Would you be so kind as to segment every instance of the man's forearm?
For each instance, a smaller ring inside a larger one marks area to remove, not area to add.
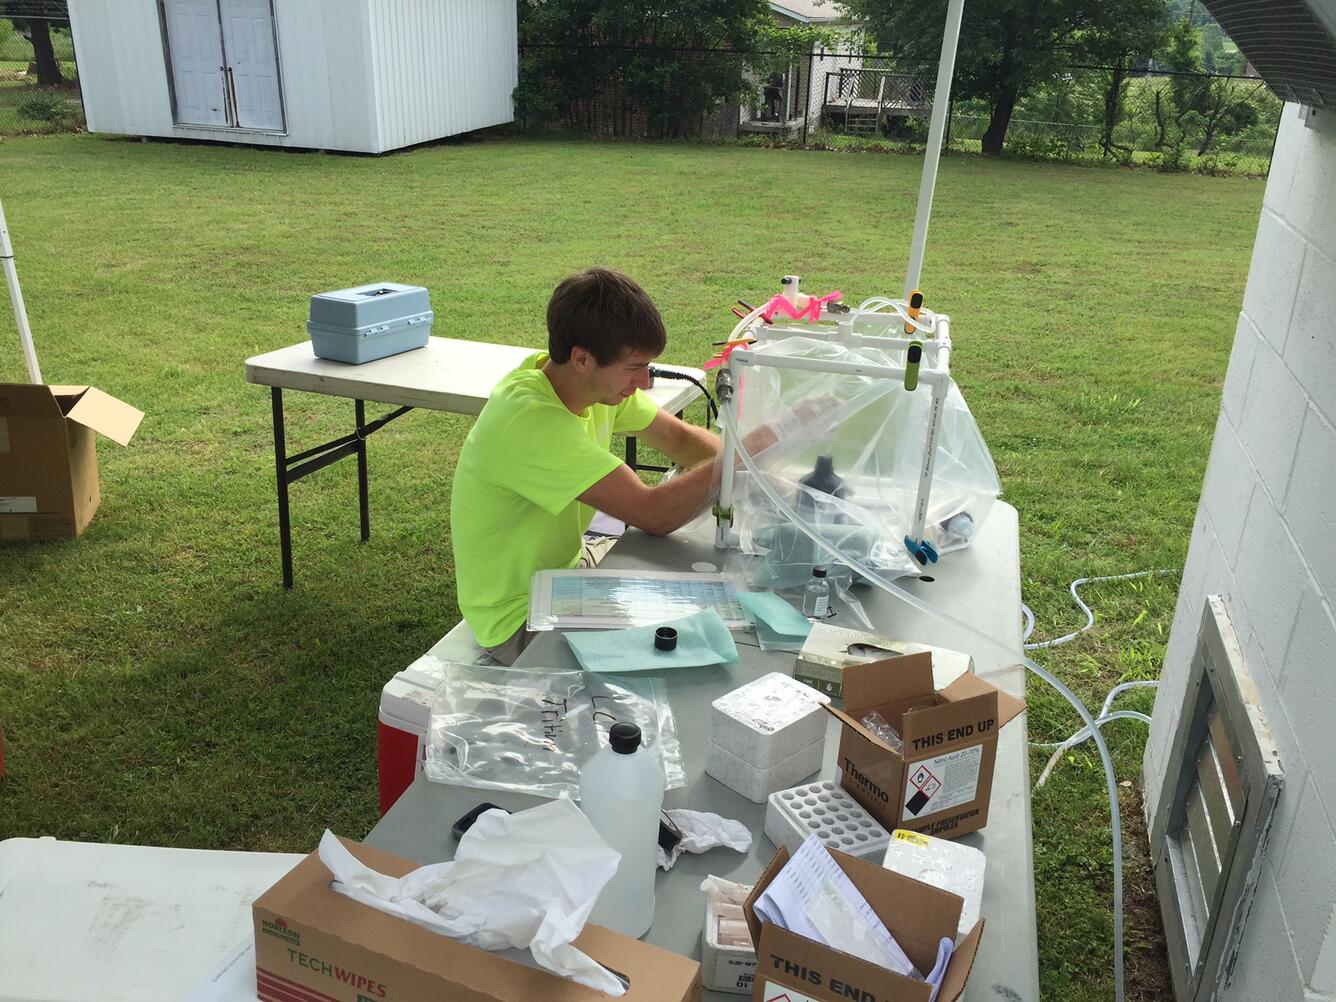
[[[674,448],[667,453],[672,461],[684,469],[692,469],[698,464],[715,457],[721,450],[721,442],[718,436],[706,428],[692,425],[684,425],[686,430],[680,442],[674,444]]]
[[[717,494],[719,482],[717,457],[699,463],[685,472],[671,478],[650,491],[648,518],[639,527],[654,535],[667,535],[693,519],[711,503]]]

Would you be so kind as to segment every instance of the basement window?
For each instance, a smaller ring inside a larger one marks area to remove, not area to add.
[[[1168,773],[1151,822],[1150,842],[1176,997],[1181,1002],[1207,1002],[1229,984],[1284,777],[1278,753],[1261,710],[1260,703],[1222,598],[1208,595],[1168,764]]]

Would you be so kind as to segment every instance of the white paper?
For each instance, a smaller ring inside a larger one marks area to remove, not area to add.
[[[761,919],[838,950],[845,949],[841,941],[828,939],[808,917],[808,907],[824,887],[831,888],[846,903],[849,915],[865,923],[886,957],[904,954],[880,919],[821,842],[814,836],[808,836],[800,848],[760,895],[754,907],[756,915]]]
[[[621,855],[607,846],[581,811],[570,800],[557,800],[511,815],[495,809],[482,814],[460,841],[453,861],[424,866],[400,878],[387,877],[363,865],[327,830],[319,846],[320,857],[336,878],[332,888],[362,903],[416,923],[441,934],[490,951],[528,947],[539,966],[608,995],[624,995],[624,982],[572,945],[585,924],[601,890],[615,872]]]

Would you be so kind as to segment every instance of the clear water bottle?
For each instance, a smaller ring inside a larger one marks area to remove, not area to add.
[[[637,939],[648,931],[654,919],[659,819],[665,790],[665,777],[656,758],[642,746],[641,730],[635,724],[619,722],[610,727],[610,745],[596,753],[581,769],[581,808],[603,839],[622,856],[616,873],[602,890],[589,921]]]
[[[822,621],[827,617],[829,606],[830,586],[826,578],[826,569],[822,567],[814,567],[811,579],[804,589],[802,608],[803,615],[810,620]]]

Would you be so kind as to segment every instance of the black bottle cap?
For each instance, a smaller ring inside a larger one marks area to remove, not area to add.
[[[823,567],[814,567],[813,572],[813,576],[817,578],[825,578],[827,575],[827,570]]]
[[[619,722],[612,725],[609,732],[610,746],[612,750],[620,754],[633,754],[641,744],[641,731],[637,725],[625,722]]]
[[[655,630],[655,648],[659,650],[670,651],[676,648],[678,640],[678,634],[675,628],[669,627],[661,627]]]

